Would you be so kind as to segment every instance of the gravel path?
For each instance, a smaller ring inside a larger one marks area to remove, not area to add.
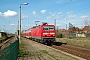
[[[34,55],[32,56],[27,57],[29,58],[25,58],[22,60],[80,60],[82,59],[78,59],[72,56],[72,57],[59,51],[58,50],[45,45],[38,43],[28,39],[24,38],[23,37],[21,41],[24,45],[25,44],[27,50],[31,53],[31,51]],[[21,60],[23,59],[18,59]],[[34,52],[35,53],[33,53],[33,52]],[[36,53],[37,53],[37,54],[36,55]]]

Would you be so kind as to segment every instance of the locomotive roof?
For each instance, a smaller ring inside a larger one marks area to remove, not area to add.
[[[46,25],[46,26],[50,25],[54,25],[54,24],[42,23],[42,25],[34,26],[31,28],[30,29],[36,28],[37,27]]]

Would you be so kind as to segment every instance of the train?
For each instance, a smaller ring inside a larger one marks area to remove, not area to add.
[[[22,36],[26,38],[28,38],[35,41],[40,42],[40,43],[50,45],[54,43],[55,41],[56,43],[56,28],[54,24],[42,23],[42,24],[38,26],[34,26],[33,28],[29,28],[28,30],[24,30],[22,33]]]

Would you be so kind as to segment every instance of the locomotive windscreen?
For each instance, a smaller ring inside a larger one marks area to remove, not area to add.
[[[54,30],[54,27],[49,27],[49,30]]]
[[[52,26],[45,26],[44,25],[43,30],[54,30],[54,27]]]
[[[45,26],[44,25],[43,30],[50,30],[48,28],[50,27]]]

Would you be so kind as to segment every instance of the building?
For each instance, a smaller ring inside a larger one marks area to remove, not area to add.
[[[0,32],[0,37],[7,37],[7,34],[4,32]]]
[[[84,26],[84,28],[73,27],[68,29],[69,30],[63,29],[59,29],[59,32],[62,33],[66,38],[67,34],[69,37],[89,37],[90,35],[90,26]]]

